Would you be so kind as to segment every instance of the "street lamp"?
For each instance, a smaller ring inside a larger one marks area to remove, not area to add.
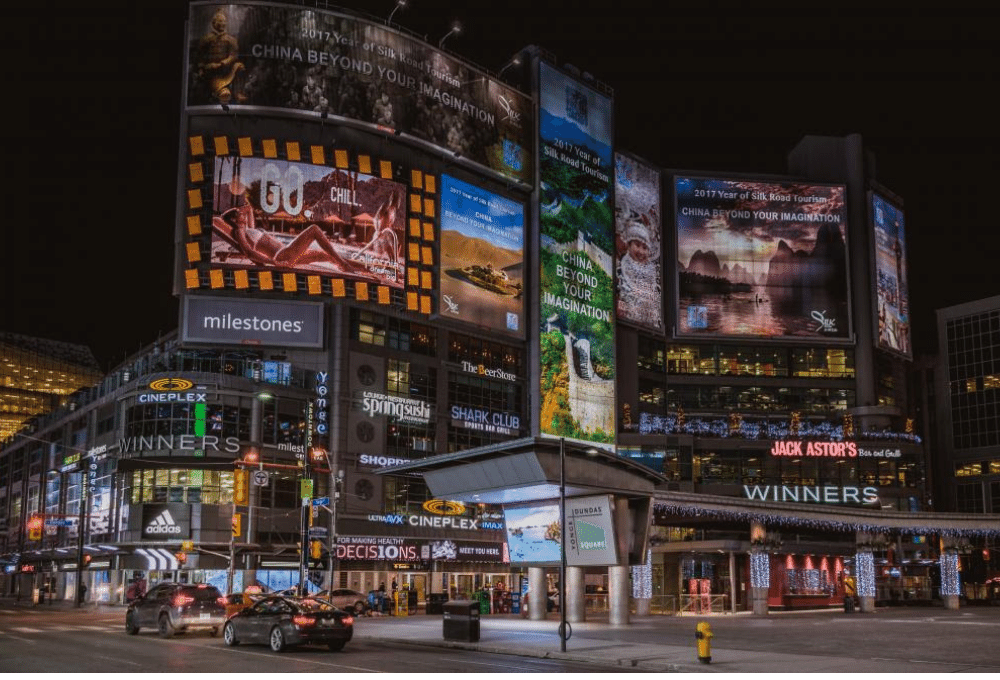
[[[443,48],[444,43],[448,37],[449,37],[453,34],[461,34],[462,28],[459,21],[453,22],[449,31],[440,39],[439,44],[439,48]]]
[[[560,577],[560,621],[559,632],[561,652],[566,652],[567,627],[566,610],[566,542],[567,538],[566,529],[565,467],[565,439],[561,437],[559,449],[560,455],[560,544],[561,548]]]
[[[397,0],[397,1],[388,18],[386,23],[391,24],[393,17],[397,10],[405,8],[407,5],[407,0]]]

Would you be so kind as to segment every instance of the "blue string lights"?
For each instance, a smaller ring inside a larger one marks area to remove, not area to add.
[[[961,595],[961,581],[959,567],[959,558],[958,553],[948,550],[941,553],[939,560],[941,579],[941,588],[940,592],[942,596],[949,595]]]
[[[632,583],[632,597],[638,599],[648,599],[652,597],[652,565],[651,550],[648,550],[646,564],[631,567]]]
[[[769,553],[761,551],[752,551],[750,557],[750,577],[751,587],[756,588],[770,588],[770,557]]]
[[[750,440],[783,440],[791,437],[832,441],[841,441],[848,439],[921,443],[921,438],[911,432],[894,432],[882,430],[867,430],[858,432],[851,423],[846,437],[844,425],[827,422],[813,422],[800,419],[796,422],[789,421],[751,420],[739,414],[732,414],[728,417],[711,420],[686,417],[682,412],[678,415],[661,415],[642,412],[639,418],[639,433],[644,434],[688,434],[702,437],[735,438]]]
[[[864,597],[875,598],[875,577],[874,558],[872,552],[868,551],[861,551],[856,554],[855,562],[856,576],[856,589],[858,597]]]

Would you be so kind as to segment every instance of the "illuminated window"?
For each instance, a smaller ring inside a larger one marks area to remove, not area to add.
[[[981,462],[976,462],[972,463],[956,464],[955,473],[955,477],[962,477],[979,476],[983,474],[983,466]]]

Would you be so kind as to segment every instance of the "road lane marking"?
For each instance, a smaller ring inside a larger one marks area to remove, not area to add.
[[[246,655],[251,656],[267,656],[272,659],[272,655],[262,652],[255,652],[248,650],[242,650],[225,647],[220,647],[212,645],[199,645],[181,642],[173,639],[170,643],[182,646],[194,647],[205,650],[212,650]],[[326,663],[299,658],[290,658],[293,662],[305,663],[322,666],[347,669],[361,672],[374,673],[383,673],[387,671],[374,670],[369,668],[357,667],[341,664]]]
[[[41,633],[45,632],[41,629],[37,629],[28,627],[14,627],[11,629],[21,633]]]
[[[2,635],[5,637],[21,641],[33,645],[37,642],[28,638],[24,638],[8,633],[4,631],[0,631],[0,635]]]

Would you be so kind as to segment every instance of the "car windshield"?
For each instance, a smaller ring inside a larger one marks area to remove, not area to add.
[[[221,597],[220,592],[215,587],[209,586],[204,587],[196,586],[187,586],[181,588],[180,593],[185,596],[194,598],[195,601],[214,601]]]

